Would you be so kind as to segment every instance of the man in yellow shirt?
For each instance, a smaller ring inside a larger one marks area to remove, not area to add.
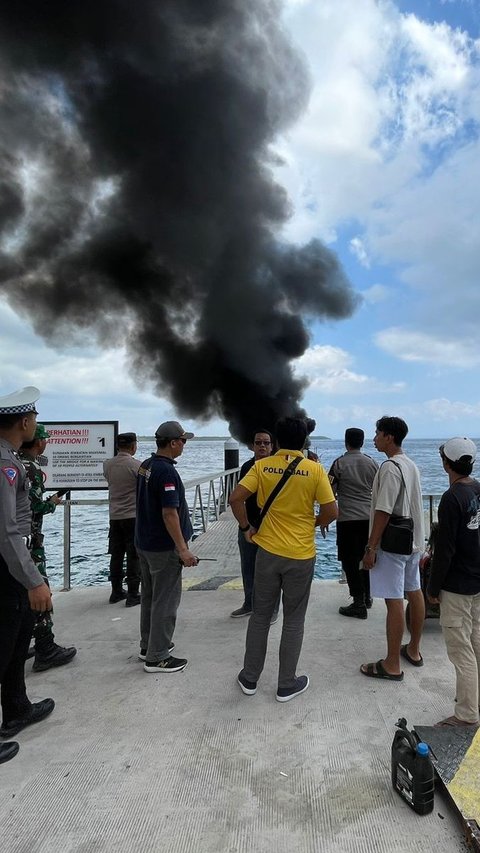
[[[245,694],[252,695],[256,692],[258,679],[263,669],[271,620],[279,595],[283,591],[283,626],[279,653],[280,663],[276,699],[285,702],[304,692],[309,686],[308,675],[296,677],[296,667],[302,646],[305,617],[313,576],[316,553],[314,534],[316,526],[325,527],[337,518],[338,510],[326,472],[319,463],[304,458],[303,450],[307,436],[307,426],[302,418],[284,418],[276,424],[276,436],[280,449],[274,455],[257,461],[229,497],[232,510],[246,539],[258,545],[253,596],[253,611],[247,631],[244,666],[238,676],[238,683]],[[287,468],[296,458],[300,458],[297,466],[271,504],[258,530],[250,528],[244,502],[253,494],[257,493],[257,504],[262,508]],[[320,504],[320,513],[315,515],[315,503]]]

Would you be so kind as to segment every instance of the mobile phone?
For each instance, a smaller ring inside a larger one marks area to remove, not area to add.
[[[60,489],[54,494],[59,498],[60,498],[64,496],[69,490],[65,488],[66,489]],[[51,495],[50,497],[52,497]]]

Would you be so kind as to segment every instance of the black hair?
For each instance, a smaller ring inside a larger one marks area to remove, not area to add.
[[[137,442],[137,437],[135,433],[131,432],[127,433],[118,434],[117,439],[117,444],[118,448],[125,448],[130,447]]]
[[[396,446],[400,447],[404,439],[408,433],[408,427],[405,421],[398,417],[385,415],[376,422],[376,429],[386,435],[391,435],[393,438]]]
[[[25,417],[25,413],[20,414],[18,413],[6,413],[4,414],[0,414],[0,429],[10,430],[21,420]]]
[[[364,431],[359,428],[347,428],[345,432],[345,444],[354,449],[359,449],[363,446],[364,440]]]
[[[276,422],[275,432],[279,446],[284,449],[299,450],[303,450],[307,436],[307,426],[305,420],[301,418],[295,418],[285,417]]]
[[[445,445],[442,445],[440,449],[440,453],[443,460],[446,460],[452,471],[462,476],[469,476],[473,469],[473,463],[470,456],[466,455],[461,457],[459,460],[455,461],[450,460],[445,454],[443,449]]]
[[[316,423],[315,419],[307,417],[305,420],[307,428],[307,431],[309,435],[314,431],[316,427]]]
[[[256,440],[255,439],[255,435],[258,434],[267,434],[270,438],[272,445],[274,444],[274,439],[273,435],[268,429],[258,428],[259,429],[255,429],[252,437],[252,441]]]
[[[156,444],[157,448],[161,449],[167,447],[173,439],[169,438],[160,438],[156,437]]]

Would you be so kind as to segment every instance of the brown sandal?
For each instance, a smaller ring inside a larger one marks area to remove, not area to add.
[[[447,727],[473,727],[477,728],[480,724],[477,722],[471,722],[463,721],[458,718],[454,715],[452,715],[434,724],[434,728]]]

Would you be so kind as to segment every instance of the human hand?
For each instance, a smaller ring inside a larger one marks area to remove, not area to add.
[[[48,498],[49,502],[53,503],[56,507],[57,506],[62,503],[63,503],[63,498],[61,497],[57,494],[53,494]]]
[[[244,534],[246,541],[250,542],[251,544],[256,544],[254,543],[253,543],[252,536],[256,534],[257,530],[253,527],[249,527],[248,531],[244,531]]]
[[[376,552],[372,550],[368,550],[370,551],[365,551],[362,562],[362,569],[368,571],[372,570],[374,568],[376,560]]]
[[[199,560],[198,557],[191,553],[187,546],[178,551],[179,557],[182,563],[186,567],[192,567],[198,565]]]
[[[37,612],[42,613],[52,610],[52,596],[49,587],[46,583],[43,583],[32,589],[28,590],[28,596],[31,609]]]
[[[441,603],[440,598],[431,596],[431,595],[427,593],[427,599],[430,604],[434,604],[436,605]]]

